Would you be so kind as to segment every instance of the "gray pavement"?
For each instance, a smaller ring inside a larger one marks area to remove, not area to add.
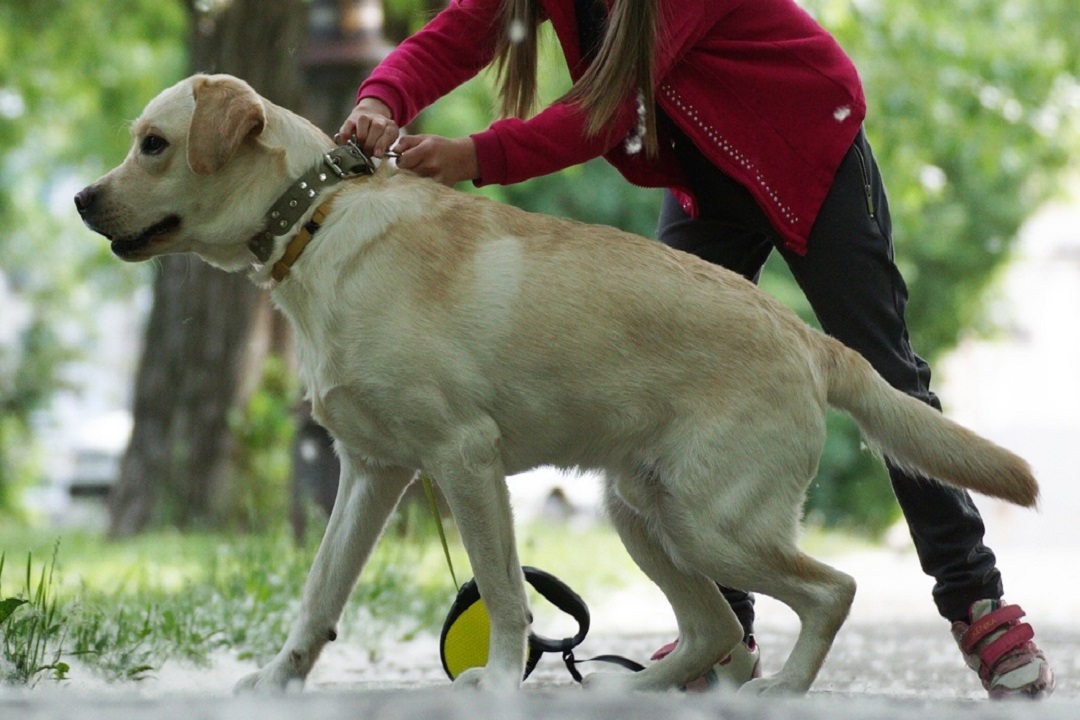
[[[0,718],[26,720],[60,719],[121,720],[182,718],[188,720],[269,720],[292,718],[316,718],[323,720],[374,718],[385,720],[420,718],[427,720],[473,720],[495,718],[510,720],[596,720],[609,718],[623,720],[711,719],[836,720],[925,720],[929,718],[1008,720],[1035,718],[1042,720],[1074,720],[1080,716],[1080,705],[1075,698],[1058,697],[1039,704],[998,703],[906,695],[900,697],[878,692],[865,679],[858,687],[846,682],[849,692],[818,690],[803,698],[762,699],[723,694],[696,695],[678,694],[623,696],[587,693],[570,686],[533,685],[511,696],[452,691],[449,687],[415,686],[379,689],[317,690],[276,698],[250,697],[209,697],[198,694],[173,695],[149,698],[123,694],[50,693],[0,699]]]
[[[186,720],[274,720],[299,717],[326,720],[345,718],[478,720],[482,718],[663,720],[681,718],[807,720],[846,719],[917,720],[944,718],[1075,720],[1080,717],[1080,689],[1074,681],[1080,662],[1080,633],[1055,626],[1039,628],[1039,643],[1054,661],[1059,680],[1056,695],[1046,702],[991,703],[985,698],[973,673],[963,667],[940,623],[912,622],[885,623],[853,622],[844,628],[813,690],[804,698],[747,698],[722,692],[619,696],[582,691],[569,677],[557,656],[546,656],[519,694],[502,695],[452,691],[439,665],[436,638],[424,637],[401,643],[392,643],[373,657],[356,647],[336,647],[322,659],[306,690],[278,698],[234,697],[227,688],[247,669],[240,664],[221,663],[210,671],[191,670],[184,677],[165,671],[160,681],[133,688],[40,685],[33,691],[0,690],[0,720],[40,720],[49,719],[121,720],[182,718]],[[587,639],[577,657],[609,651],[643,660],[670,635],[600,633]],[[795,638],[795,628],[759,632],[765,674],[777,671]]]

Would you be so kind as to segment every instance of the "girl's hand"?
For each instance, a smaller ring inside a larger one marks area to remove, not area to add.
[[[341,127],[337,138],[342,142],[354,137],[356,142],[367,155],[377,158],[382,158],[400,135],[400,129],[392,117],[391,112],[387,105],[378,99],[366,97],[359,101]]]
[[[460,181],[477,179],[480,175],[475,145],[469,137],[452,139],[434,135],[419,134],[403,136],[398,141],[394,149],[398,152],[397,166],[452,187]]]

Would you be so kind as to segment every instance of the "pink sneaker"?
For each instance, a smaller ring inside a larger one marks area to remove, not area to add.
[[[974,602],[969,611],[969,623],[955,622],[951,630],[969,666],[977,672],[990,698],[996,700],[1017,697],[1040,699],[1049,696],[1055,687],[1054,675],[1044,654],[1033,642],[1034,632],[1030,625],[1018,621],[1026,614],[1019,606],[988,599]]]
[[[720,685],[731,689],[738,688],[752,679],[761,677],[760,650],[753,635],[748,635],[729,655],[718,662],[702,676],[687,683],[682,689],[691,692],[705,692]],[[654,661],[661,660],[673,651],[677,645],[678,639],[664,646],[655,652],[650,659]]]

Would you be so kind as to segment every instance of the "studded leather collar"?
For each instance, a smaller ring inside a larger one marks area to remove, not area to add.
[[[355,177],[374,174],[376,168],[374,164],[354,142],[350,141],[323,155],[322,161],[295,180],[270,208],[265,217],[266,229],[249,240],[248,247],[258,260],[263,263],[267,262],[273,251],[275,238],[288,234],[311,207],[320,191]]]

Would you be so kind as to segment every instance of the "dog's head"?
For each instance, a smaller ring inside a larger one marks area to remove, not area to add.
[[[76,207],[87,226],[110,239],[113,252],[126,261],[141,261],[165,253],[195,252],[212,264],[235,271],[251,263],[247,242],[261,227],[264,213],[288,181],[285,144],[266,138],[268,121],[286,113],[260,97],[249,85],[228,75],[195,75],[166,90],[153,99],[132,126],[133,145],[123,163],[75,196]],[[305,125],[303,135],[318,150],[321,134]]]

